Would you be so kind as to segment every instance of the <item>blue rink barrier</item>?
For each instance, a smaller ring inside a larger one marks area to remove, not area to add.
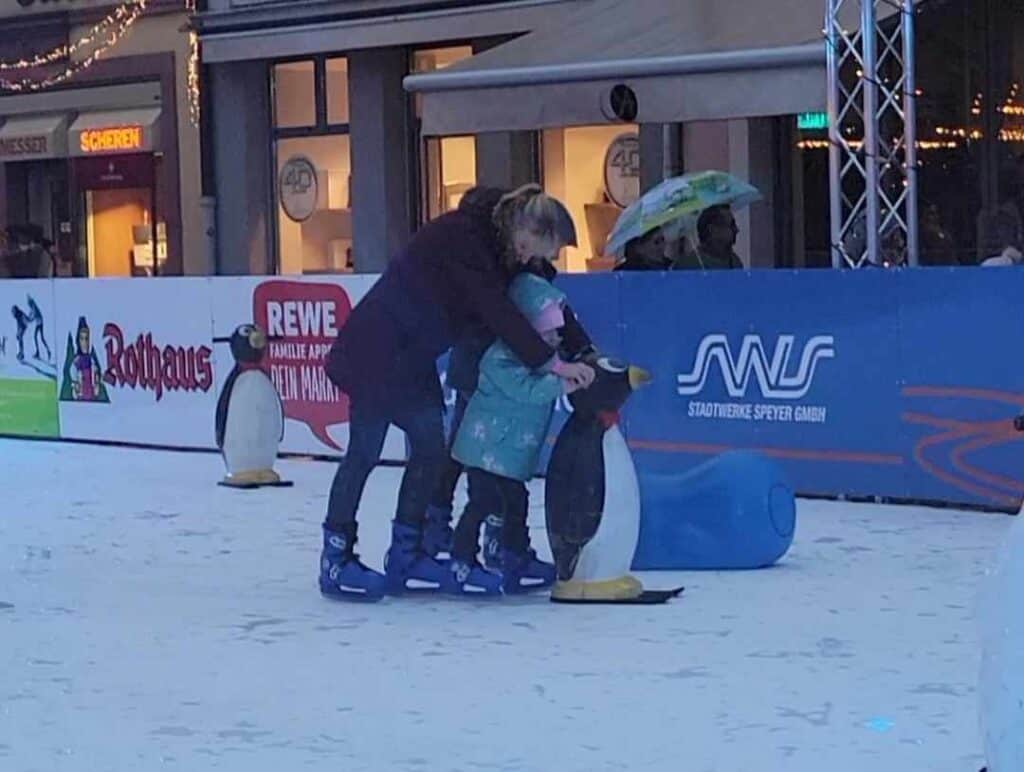
[[[557,282],[600,349],[650,370],[656,380],[629,399],[621,423],[642,478],[648,474],[679,475],[728,450],[755,450],[778,464],[791,488],[802,494],[876,496],[1017,509],[1024,494],[1024,435],[1013,431],[1012,419],[1024,409],[1024,369],[1014,357],[1024,338],[1024,271],[969,268],[927,268],[911,270],[624,273],[562,276]],[[566,415],[563,404],[556,412],[550,435],[556,436]]]

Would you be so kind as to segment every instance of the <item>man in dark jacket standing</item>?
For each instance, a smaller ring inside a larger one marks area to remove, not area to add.
[[[695,252],[688,252],[680,256],[677,268],[683,269],[714,270],[743,269],[743,264],[734,249],[739,230],[731,209],[728,205],[716,205],[703,210],[697,222],[698,245]]]
[[[562,377],[586,385],[593,379],[593,371],[585,365],[565,363],[537,334],[505,294],[515,267],[537,253],[557,249],[556,223],[545,217],[544,194],[532,191],[502,198],[502,227],[486,212],[468,205],[426,224],[391,262],[379,280],[355,308],[337,338],[325,364],[330,377],[350,398],[350,443],[330,491],[319,582],[322,593],[331,597],[377,600],[386,592],[401,593],[413,579],[444,589],[452,581],[449,569],[424,551],[422,542],[426,508],[446,455],[442,419],[443,401],[435,360],[472,327],[481,324],[511,347],[521,361],[534,368],[548,367]],[[353,551],[357,536],[356,513],[367,478],[378,461],[389,424],[395,424],[408,435],[410,454],[402,482],[383,576],[364,565]]]

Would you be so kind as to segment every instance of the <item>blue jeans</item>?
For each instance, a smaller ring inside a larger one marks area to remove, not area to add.
[[[432,504],[437,508],[451,510],[453,503],[454,495],[458,480],[464,469],[460,462],[451,457],[450,452],[462,422],[471,394],[463,391],[456,391],[456,402],[449,434],[445,460],[443,463],[439,478],[432,497]]]
[[[432,492],[446,456],[441,409],[431,404],[415,405],[396,414],[388,415],[367,414],[353,403],[350,410],[350,437],[348,450],[340,464],[331,489],[325,526],[330,530],[339,532],[356,523],[356,515],[368,476],[379,461],[388,428],[392,423],[405,432],[409,442],[410,454],[400,488],[395,520],[421,529]]]

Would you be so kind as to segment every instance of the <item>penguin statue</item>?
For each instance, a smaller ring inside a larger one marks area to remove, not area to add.
[[[640,500],[637,476],[632,457],[618,425],[618,410],[634,390],[651,379],[649,373],[602,356],[586,360],[596,369],[594,384],[569,396],[573,414],[560,432],[551,455],[546,476],[545,501],[547,531],[558,575],[551,594],[551,601],[565,603],[618,603],[647,604],[662,603],[680,594],[684,588],[662,591],[645,590],[639,580],[629,573],[639,538]]]
[[[229,487],[250,489],[265,486],[291,486],[292,482],[282,481],[273,468],[284,430],[283,406],[271,379],[261,367],[268,340],[266,334],[257,325],[247,324],[237,328],[230,338],[217,338],[215,342],[229,342],[235,364],[225,383],[217,404],[215,426],[217,447],[221,450],[228,474],[220,484]]]

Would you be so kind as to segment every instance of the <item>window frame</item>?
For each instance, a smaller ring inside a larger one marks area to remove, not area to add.
[[[279,217],[281,213],[278,186],[278,144],[281,140],[350,135],[351,110],[348,123],[333,123],[328,122],[327,62],[330,58],[350,60],[348,52],[333,52],[268,60],[267,81],[270,108],[268,114],[270,143],[269,162],[271,183],[269,187],[268,224],[272,249],[268,250],[268,262],[267,271],[269,275],[280,275],[281,266]],[[312,61],[314,77],[314,101],[316,121],[314,125],[299,127],[277,127],[277,114],[275,69],[278,65]]]
[[[440,137],[424,137],[422,131],[422,121],[416,110],[416,94],[410,92],[407,97],[407,112],[410,131],[409,143],[413,152],[409,173],[410,189],[409,193],[411,218],[414,232],[429,221],[429,184],[427,143],[429,139],[444,139]],[[416,54],[423,52],[453,48],[470,48],[470,58],[478,53],[474,48],[472,39],[443,40],[408,46],[406,70],[409,74],[420,72],[415,69]],[[471,134],[457,136],[476,136]]]

